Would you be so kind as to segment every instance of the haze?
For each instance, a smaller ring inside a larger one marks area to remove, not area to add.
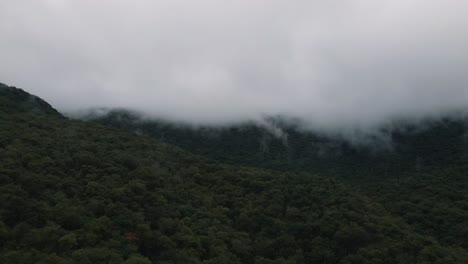
[[[364,0],[318,1],[240,0],[232,1],[210,0],[164,0],[154,1],[82,0],[78,1],[52,0],[2,0],[0,4],[0,82],[20,87],[43,98],[62,111],[67,112],[96,107],[118,107],[135,109],[154,116],[201,123],[223,123],[279,114],[297,117],[311,124],[332,127],[345,124],[364,126],[378,123],[394,117],[425,116],[468,107],[468,1],[462,0]]]

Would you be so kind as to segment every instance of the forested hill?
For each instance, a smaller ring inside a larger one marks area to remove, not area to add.
[[[393,216],[381,205],[339,183],[331,177],[298,173],[276,172],[268,170],[226,165],[197,156],[149,138],[87,122],[68,120],[47,107],[39,111],[35,100],[26,101],[23,92],[14,88],[0,88],[0,263],[357,263],[468,263],[468,256],[465,249],[441,245],[435,238],[419,234],[398,217]]]
[[[30,94],[26,92],[21,89],[14,87],[10,87],[0,82],[0,106],[2,110],[6,113],[11,112],[30,112],[46,114],[53,116],[59,117],[63,117],[60,113],[49,104],[42,99],[36,96]]]
[[[225,163],[245,165],[286,170],[304,170],[330,174],[347,179],[354,179],[365,176],[379,174],[381,178],[404,172],[416,172],[454,165],[466,164],[468,160],[468,115],[455,114],[421,121],[411,120],[389,122],[368,135],[362,134],[347,138],[338,134],[328,134],[302,129],[300,123],[282,118],[266,118],[262,123],[248,122],[218,127],[214,126],[205,126],[195,127],[185,124],[176,123],[160,119],[151,119],[137,113],[125,110],[112,110],[104,114],[89,113],[81,118],[117,128],[121,128],[140,135],[147,135],[196,153]]]
[[[317,174],[336,177],[341,181],[351,185],[353,189],[383,204],[388,211],[403,219],[420,233],[433,236],[446,245],[468,247],[468,143],[467,116],[459,113],[419,121],[409,120],[389,123],[369,136],[354,137],[353,141],[336,135],[310,132],[301,128],[299,122],[271,117],[261,124],[252,122],[222,127],[194,127],[167,121],[150,119],[136,113],[124,110],[113,110],[104,115],[91,113],[85,118],[105,125],[124,129],[138,135],[147,135],[219,161],[232,164],[271,168],[283,171],[304,171]]]

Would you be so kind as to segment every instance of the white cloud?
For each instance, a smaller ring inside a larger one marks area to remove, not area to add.
[[[235,1],[205,0],[192,1],[186,0],[133,1],[5,0],[0,3],[0,81],[21,87],[44,98],[61,110],[67,111],[96,106],[113,106],[134,108],[155,115],[200,122],[223,122],[257,117],[262,114],[289,114],[320,125],[353,124],[371,124],[393,116],[430,114],[468,105],[468,2],[461,0],[403,0],[383,1],[365,0],[321,1],[239,0]]]

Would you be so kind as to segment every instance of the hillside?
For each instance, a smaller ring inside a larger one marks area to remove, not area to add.
[[[390,123],[382,127],[372,135],[358,137],[359,141],[354,141],[335,135],[312,132],[300,128],[297,123],[282,119],[269,119],[264,122],[268,124],[247,123],[221,127],[193,127],[162,120],[147,119],[136,113],[123,110],[113,110],[104,115],[89,114],[86,118],[105,125],[125,129],[135,134],[147,135],[213,159],[232,164],[254,166],[286,171],[304,171],[321,175],[333,176],[350,185],[357,191],[384,205],[386,209],[404,220],[422,234],[434,236],[446,245],[468,247],[468,194],[466,190],[468,183],[468,124],[466,115],[454,114],[418,121],[409,120]]]
[[[38,113],[47,114],[51,116],[60,117],[64,118],[60,113],[44,100],[36,96],[30,94],[21,89],[14,87],[10,87],[5,84],[0,83],[0,109],[6,113],[11,112]]]
[[[452,115],[420,121],[404,120],[390,122],[368,135],[362,134],[347,138],[339,134],[331,134],[303,129],[300,122],[281,118],[267,118],[261,123],[247,122],[223,126],[202,126],[196,127],[186,124],[173,122],[161,119],[151,119],[137,113],[125,110],[112,110],[104,114],[89,113],[81,118],[109,126],[125,129],[136,134],[150,136],[167,143],[179,146],[192,152],[231,164],[239,164],[286,170],[303,170],[332,173],[343,178],[353,177],[357,174],[379,173],[388,174],[404,170],[414,172],[454,164],[464,164],[468,159],[468,115]]]
[[[419,234],[410,226],[391,214],[380,204],[352,190],[331,177],[299,173],[277,172],[269,170],[227,165],[191,154],[178,148],[147,137],[133,135],[127,132],[87,122],[68,120],[50,110],[36,111],[36,100],[27,100],[20,89],[0,87],[0,94],[0,250],[0,263],[339,263],[467,263],[468,257],[466,250],[442,245],[434,238]]]

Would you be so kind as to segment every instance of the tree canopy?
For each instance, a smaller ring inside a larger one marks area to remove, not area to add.
[[[464,244],[452,241],[463,241],[462,233],[450,232],[445,239],[439,239],[436,231],[449,225],[443,222],[427,233],[417,231],[426,227],[424,215],[443,215],[448,211],[459,222],[458,231],[466,230],[465,218],[466,200],[462,193],[452,192],[449,201],[442,200],[448,193],[435,197],[440,203],[432,210],[424,199],[417,208],[402,203],[404,199],[413,199],[413,190],[423,187],[422,198],[445,188],[438,177],[430,177],[434,186],[420,186],[408,178],[403,187],[392,193],[390,182],[382,190],[381,200],[363,194],[332,176],[306,172],[292,172],[225,164],[210,158],[199,156],[149,137],[135,135],[125,131],[88,122],[67,119],[52,110],[48,104],[37,104],[34,96],[26,96],[15,88],[0,87],[0,263],[343,263],[468,263],[468,254]],[[415,209],[412,215],[400,217],[402,208],[407,211]],[[450,201],[459,204],[451,209],[443,208]],[[396,199],[395,203],[387,204],[388,199]],[[410,218],[421,225],[411,225]],[[441,171],[436,175],[443,175],[447,171]]]

